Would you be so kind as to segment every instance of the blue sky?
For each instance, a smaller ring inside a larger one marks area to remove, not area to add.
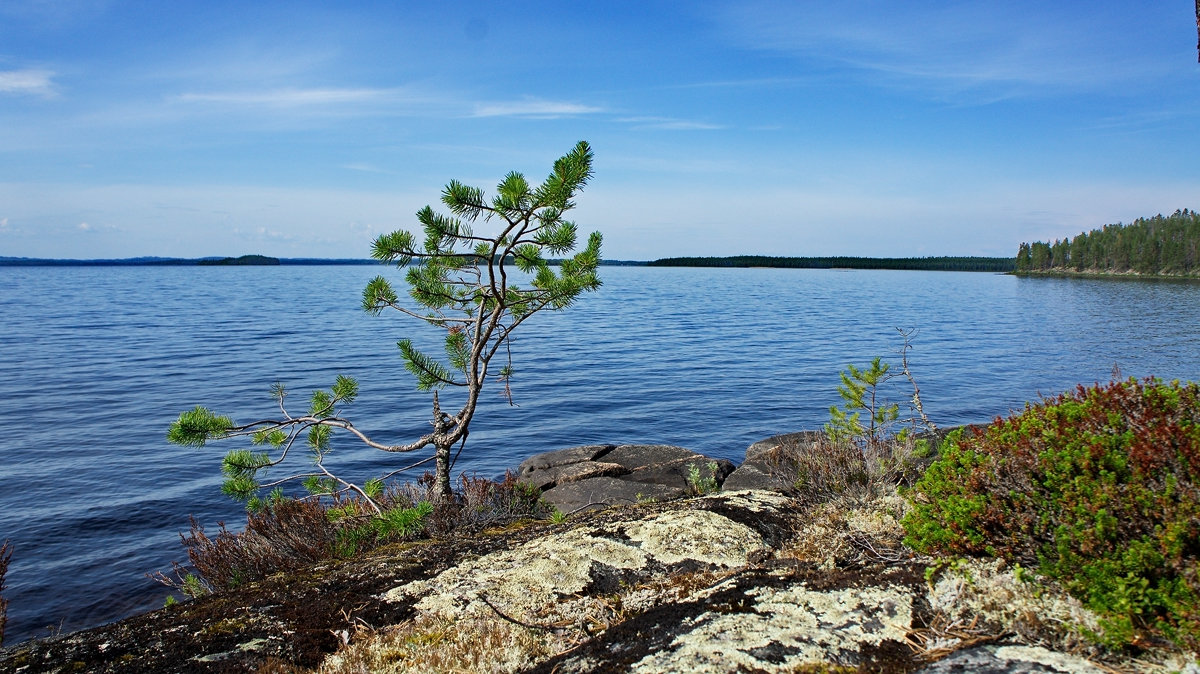
[[[433,203],[451,177],[489,189],[510,169],[540,180],[556,158],[583,138],[596,150],[595,179],[579,199],[574,218],[584,231],[603,231],[608,259],[646,259],[674,255],[1013,255],[1019,241],[1067,236],[1104,224],[1200,205],[1200,85],[1193,3],[1182,0],[975,2],[700,1],[447,3],[0,0],[0,255],[67,258],[265,254],[278,256],[365,257],[376,234],[415,226],[414,212]]]

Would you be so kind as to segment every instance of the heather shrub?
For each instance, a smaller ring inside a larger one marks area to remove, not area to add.
[[[424,474],[418,481],[385,489],[373,499],[383,511],[377,514],[371,504],[360,498],[336,497],[329,501],[277,497],[262,501],[255,510],[250,511],[243,531],[231,531],[221,522],[217,534],[211,535],[193,518],[189,533],[180,536],[188,555],[190,569],[177,564],[172,577],[159,572],[152,577],[190,596],[231,588],[280,572],[302,569],[321,560],[355,557],[389,543],[428,537],[467,535],[488,526],[523,518],[547,516],[549,511],[536,487],[521,482],[510,472],[501,482],[462,474],[457,489],[449,498],[441,494],[433,473]]]
[[[947,439],[938,457],[908,494],[914,506],[905,518],[906,542],[918,551],[956,555],[997,556],[1026,566],[1057,580],[1087,607],[1100,615],[1104,641],[1110,645],[1141,644],[1162,637],[1195,651],[1200,644],[1200,386],[1151,379],[1141,382],[1132,380],[1077,390],[1043,402],[983,429],[956,433]]]

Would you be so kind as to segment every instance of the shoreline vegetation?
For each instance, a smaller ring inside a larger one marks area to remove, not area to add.
[[[1184,208],[1166,216],[1159,214],[1149,218],[1139,218],[1129,224],[1109,224],[1071,238],[1045,242],[1021,243],[1018,248],[1015,273],[1021,275],[1034,275],[1130,278],[1200,278],[1200,213]]]
[[[787,257],[752,255],[719,257],[684,257],[662,258],[649,262],[647,266],[670,267],[768,268],[815,269],[870,269],[956,271],[1008,272],[1015,270],[1015,261],[1011,258],[964,256],[940,256],[930,257],[884,258],[844,256],[806,257]]]
[[[1200,630],[1195,626],[1195,530],[1189,526],[1197,503],[1194,423],[1200,409],[1197,384],[1130,379],[1071,391],[985,424],[872,439],[870,427],[840,439],[830,429],[774,436],[750,447],[746,454],[782,483],[778,491],[693,482],[689,496],[566,513],[547,509],[539,489],[523,486],[511,471],[502,482],[464,476],[451,499],[437,493],[432,476],[387,495],[398,512],[425,508],[401,530],[379,531],[359,499],[281,499],[249,517],[244,531],[206,534],[195,520],[185,541],[191,565],[157,577],[189,600],[169,599],[165,608],[57,639],[33,640],[0,651],[0,666],[123,671],[199,670],[215,659],[230,669],[332,674],[366,671],[469,671],[598,672],[639,663],[679,672],[696,658],[727,658],[730,650],[764,670],[781,665],[754,647],[765,633],[827,669],[855,654],[864,671],[1023,671],[1008,661],[1056,662],[1055,671],[1194,671]],[[875,397],[845,391],[847,407],[896,423],[891,410],[859,407]],[[722,627],[724,653],[708,650],[715,626]],[[550,556],[561,561],[549,575],[538,564]],[[877,363],[851,381],[876,380]],[[896,618],[881,627],[880,607]],[[834,610],[810,629],[813,614]],[[834,617],[848,629],[830,632]],[[803,606],[802,616],[779,607]]]

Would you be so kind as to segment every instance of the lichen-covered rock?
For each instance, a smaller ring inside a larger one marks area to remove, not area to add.
[[[417,612],[452,619],[473,615],[502,615],[524,622],[569,621],[572,604],[583,595],[603,595],[677,570],[730,569],[746,565],[750,557],[768,547],[763,535],[746,525],[707,509],[700,503],[694,508],[667,511],[643,518],[582,525],[571,530],[532,540],[512,549],[493,552],[447,570],[430,579],[399,585],[382,595],[389,602],[414,601]],[[758,504],[764,508],[777,504],[768,497]],[[739,495],[741,502],[754,502],[754,495]],[[713,498],[711,504],[722,505],[722,501]]]
[[[900,545],[901,497],[835,501],[812,506],[775,491],[733,491],[696,498],[583,512],[560,524],[524,522],[462,538],[383,547],[362,558],[322,564],[88,631],[0,650],[0,672],[216,672],[267,671],[316,674],[401,673],[433,671],[575,673],[612,672],[961,672],[1032,673],[1113,671],[1064,652],[1093,652],[1048,640],[1044,631],[1059,621],[1088,623],[1077,605],[1049,594],[1045,586],[1026,586],[1013,570],[995,563],[971,562],[934,572]],[[1141,654],[1133,667],[1127,659],[1115,665],[1119,671],[1178,671],[1200,674],[1193,658]]]
[[[918,670],[916,674],[952,674],[961,673],[984,674],[1100,674],[1113,670],[1099,667],[1082,658],[1034,646],[1003,645],[999,646],[990,645],[965,649]]]
[[[586,673],[614,671],[651,672],[793,672],[807,667],[839,667],[906,671],[919,665],[912,651],[903,642],[913,622],[923,577],[923,566],[910,565],[870,577],[855,573],[821,574],[806,566],[748,570],[666,606],[660,606],[612,628],[568,654],[548,660],[532,671]]]

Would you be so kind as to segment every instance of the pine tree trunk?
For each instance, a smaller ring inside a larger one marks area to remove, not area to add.
[[[451,446],[438,444],[436,447],[436,462],[435,466],[436,478],[436,488],[437,492],[440,496],[447,497],[451,496],[452,492],[449,472],[450,470],[450,462]]]

